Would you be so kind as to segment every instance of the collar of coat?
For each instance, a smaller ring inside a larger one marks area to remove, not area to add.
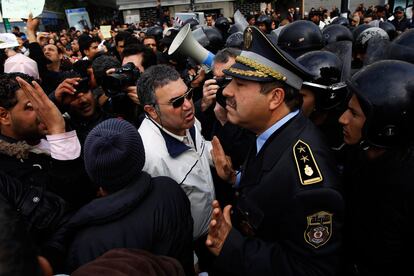
[[[191,148],[189,147],[174,137],[170,135],[166,132],[163,129],[158,123],[151,119],[151,118],[147,117],[159,130],[163,137],[169,154],[172,158],[175,158],[181,154],[189,149]],[[193,141],[196,148],[195,128],[194,124],[189,130],[191,137]]]
[[[16,141],[8,137],[1,135],[0,138],[0,154],[4,154],[13,157],[20,159],[27,159],[32,148],[32,146],[31,146],[24,141]]]
[[[104,197],[95,199],[83,207],[70,219],[69,226],[70,228],[91,225],[102,224],[116,220],[135,209],[138,204],[147,196],[151,189],[151,176],[143,171],[139,176],[134,179],[131,183],[122,189],[114,193]]]
[[[181,154],[191,148],[189,147],[180,141],[170,135],[161,129],[160,130],[160,131],[165,141],[166,145],[169,155],[173,158],[175,158]],[[189,130],[192,140],[193,138],[194,146],[195,144],[195,126],[193,125]]]

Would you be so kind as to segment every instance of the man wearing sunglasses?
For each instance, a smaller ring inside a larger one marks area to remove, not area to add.
[[[192,98],[193,94],[192,90],[187,87],[177,71],[171,67],[164,65],[151,66],[144,72],[138,81],[137,88],[139,99],[144,109],[146,116],[139,129],[144,145],[146,159],[143,170],[154,176],[167,176],[173,178],[182,188],[186,192],[191,204],[191,210],[194,221],[194,226],[193,239],[205,239],[212,210],[211,204],[215,197],[214,187],[210,167],[212,163],[210,153],[211,145],[209,141],[205,141],[200,132],[200,123],[195,118]]]

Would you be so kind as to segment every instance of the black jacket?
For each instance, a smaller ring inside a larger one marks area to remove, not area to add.
[[[179,260],[188,275],[193,272],[192,233],[193,229],[193,222],[190,211],[190,205],[187,197],[175,181],[166,177],[151,178],[147,173],[143,172],[140,176],[125,188],[113,194],[94,200],[79,210],[71,219],[62,231],[66,238],[75,232],[75,237],[69,248],[67,261],[70,272],[88,262],[93,260],[107,251],[114,248],[130,248],[143,249],[155,254],[170,256]]]
[[[29,151],[28,145],[21,141],[16,141],[13,139],[0,135],[0,170],[19,181],[28,187],[32,186],[41,188],[58,195],[75,208],[77,208],[92,200],[95,196],[95,189],[88,177],[84,169],[83,159],[79,158],[72,160],[63,161],[54,159],[49,155],[42,153],[37,154]]]
[[[70,214],[70,210],[67,204],[62,198],[40,186],[26,185],[18,180],[0,172],[0,200],[7,203],[12,208],[17,211],[22,218],[33,240],[38,246],[42,247],[47,240],[68,218]]]
[[[251,151],[243,170],[240,183],[236,193],[237,199],[233,209],[232,219],[233,227],[225,242],[222,250],[216,261],[217,267],[228,275],[282,275],[286,276],[317,275],[334,275],[338,269],[342,239],[341,234],[344,208],[343,201],[339,188],[340,182],[335,171],[335,164],[326,145],[322,142],[321,136],[317,129],[303,114],[299,113],[269,137],[257,155],[255,146]]]
[[[410,21],[406,18],[404,16],[404,18],[399,21],[399,20],[395,18],[391,22],[395,27],[397,32],[403,32],[407,29],[410,28]]]
[[[411,147],[399,150],[389,150],[380,157],[369,161],[361,150],[349,152],[349,159],[346,165],[346,175],[345,197],[347,208],[345,240],[348,265],[348,271],[345,275],[374,275],[378,276],[387,275],[404,275],[413,274],[406,271],[412,271],[412,254],[407,254],[414,246],[414,242],[412,238],[412,230],[414,226],[414,186],[413,182],[414,176],[414,151]]]

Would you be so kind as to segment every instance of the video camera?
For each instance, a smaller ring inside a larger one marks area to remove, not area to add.
[[[105,90],[105,94],[109,97],[112,97],[124,93],[123,88],[130,86],[135,86],[137,81],[140,76],[140,72],[132,62],[128,62],[120,68],[116,68],[114,73],[107,75],[103,78],[103,82],[102,86]]]

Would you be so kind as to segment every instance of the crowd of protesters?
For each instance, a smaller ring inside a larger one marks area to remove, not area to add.
[[[414,245],[410,233],[414,225],[413,152],[414,92],[414,24],[411,8],[360,5],[353,11],[341,16],[338,9],[313,8],[307,13],[293,7],[282,13],[271,9],[244,15],[244,19],[207,14],[203,26],[194,18],[183,21],[172,16],[158,2],[156,20],[111,26],[110,37],[105,37],[98,27],[77,30],[73,27],[55,32],[39,32],[39,19],[29,16],[24,30],[13,28],[19,46],[0,50],[0,275],[199,275],[399,275],[411,270],[409,250]],[[211,64],[203,64],[191,50],[168,52],[181,28],[189,25],[193,34],[204,34],[198,43],[215,56]],[[286,114],[270,128],[263,127],[264,120]],[[243,91],[261,89],[257,99]],[[269,106],[261,105],[264,97],[269,100]]]

